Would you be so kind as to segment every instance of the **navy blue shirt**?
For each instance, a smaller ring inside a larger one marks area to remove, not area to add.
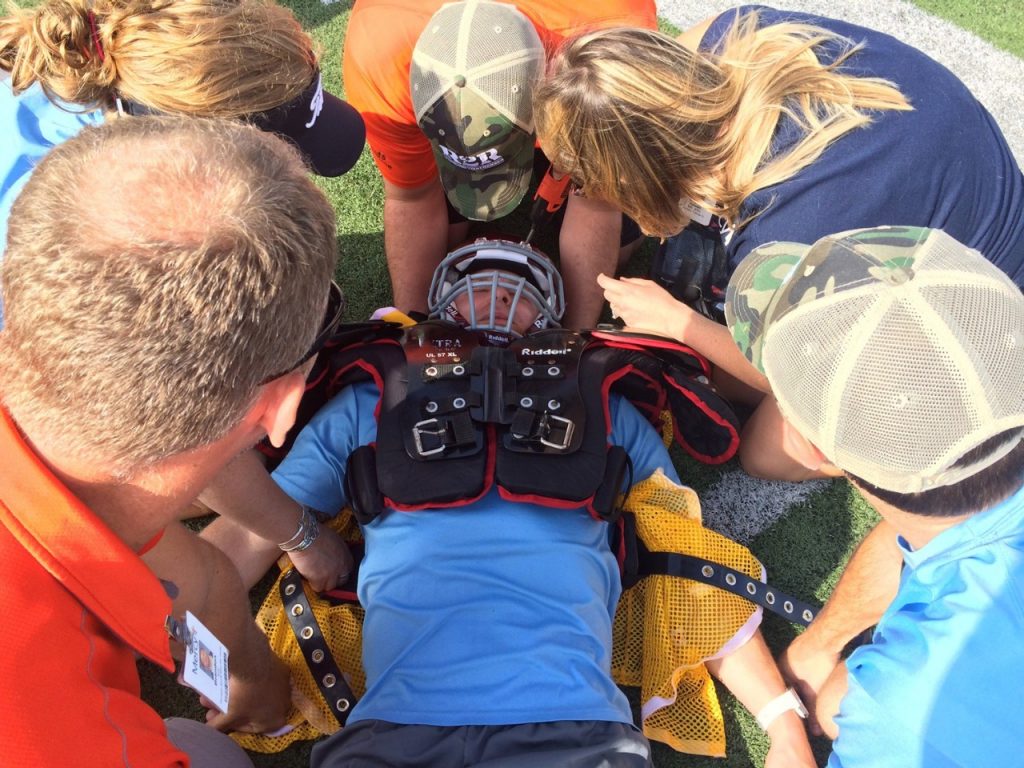
[[[740,219],[763,209],[764,212],[727,238],[727,250],[731,271],[754,247],[777,240],[810,244],[824,236],[845,230],[883,225],[914,225],[940,229],[975,249],[1010,276],[1018,286],[1024,286],[1024,177],[994,119],[955,75],[923,53],[883,33],[837,20],[757,6],[745,6],[724,13],[714,20],[702,41],[700,49],[713,52],[740,11],[758,10],[760,27],[787,21],[816,25],[864,46],[841,66],[842,73],[860,77],[881,77],[895,84],[909,101],[913,111],[872,111],[872,123],[841,136],[813,163],[784,182],[757,191],[742,203]],[[776,130],[771,152],[783,153],[800,140],[803,131],[790,119],[783,116]],[[817,50],[820,61],[832,61],[838,51],[834,45]]]

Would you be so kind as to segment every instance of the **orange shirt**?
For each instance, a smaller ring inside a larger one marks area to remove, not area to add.
[[[411,100],[409,79],[412,51],[421,32],[432,15],[449,0],[357,0],[350,16],[344,48],[343,77],[347,100],[360,111],[366,124],[367,140],[376,163],[386,181],[405,188],[420,187],[439,176],[428,141],[416,123]],[[519,0],[511,3],[532,21],[549,55],[569,36],[589,30],[619,26],[657,28],[656,10],[653,0]]]
[[[4,689],[0,704],[0,760],[6,768],[48,768],[55,765],[84,768],[188,766],[188,756],[169,743],[162,718],[141,700],[135,657],[137,652],[172,672],[174,668],[163,620],[171,611],[171,602],[160,583],[135,553],[53,476],[23,440],[8,414],[0,409],[0,613],[4,623],[0,636],[0,680]]]

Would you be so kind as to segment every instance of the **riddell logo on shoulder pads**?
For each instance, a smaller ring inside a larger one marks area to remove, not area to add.
[[[564,355],[569,353],[569,349],[565,348],[547,348],[545,349],[525,349],[524,354],[531,356],[551,356]]]
[[[442,154],[449,163],[463,170],[476,171],[483,170],[498,166],[504,163],[505,159],[493,148],[474,155],[465,155],[459,154],[444,146],[439,145]]]

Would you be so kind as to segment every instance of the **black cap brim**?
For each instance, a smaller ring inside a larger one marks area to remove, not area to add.
[[[263,129],[277,133],[292,141],[303,153],[317,175],[332,177],[342,175],[352,168],[358,160],[365,142],[365,124],[358,111],[346,102],[323,89],[321,85],[321,74],[317,71],[308,88],[298,97],[291,102],[265,114],[265,119],[256,121]]]

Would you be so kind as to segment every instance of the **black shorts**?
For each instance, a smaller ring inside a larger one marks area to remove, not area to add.
[[[610,768],[651,768],[653,764],[649,741],[631,724],[600,721],[563,721],[514,725],[433,726],[421,725],[401,725],[378,720],[361,720],[349,724],[326,740],[314,745],[310,768],[462,768],[469,765],[478,768],[587,768],[599,766]]]
[[[551,164],[539,149],[535,149],[533,178],[526,198],[531,200],[537,186]],[[642,234],[639,227],[634,220],[623,214],[620,241],[620,248],[639,240]],[[548,230],[545,234],[557,239],[557,234],[560,230],[564,217],[565,205],[553,217]],[[456,224],[470,221],[455,209],[445,194],[449,224]],[[500,226],[495,226],[495,229],[500,230]]]

